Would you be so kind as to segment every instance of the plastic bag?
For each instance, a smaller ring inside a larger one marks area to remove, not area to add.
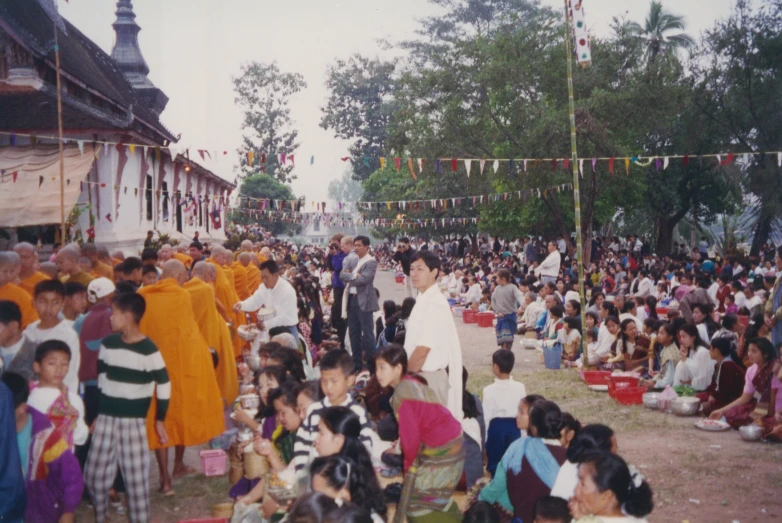
[[[661,412],[671,413],[671,404],[678,396],[674,389],[668,384],[658,398],[658,407]]]
[[[261,505],[257,503],[246,505],[238,501],[234,506],[234,511],[231,519],[231,523],[263,523],[265,521],[261,512]]]

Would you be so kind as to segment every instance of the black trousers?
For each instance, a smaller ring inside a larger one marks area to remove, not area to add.
[[[333,290],[333,301],[331,309],[331,321],[332,325],[337,331],[341,347],[344,349],[345,345],[344,343],[347,330],[347,321],[341,317],[342,311],[342,303],[345,289],[344,287],[338,288],[334,287]]]

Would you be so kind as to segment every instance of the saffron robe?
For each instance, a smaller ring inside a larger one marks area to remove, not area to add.
[[[216,305],[215,290],[212,286],[197,278],[193,278],[182,286],[191,294],[194,315],[201,332],[206,341],[208,346],[217,352],[219,359],[215,372],[219,389],[226,405],[231,405],[238,395],[238,380],[233,347],[229,329],[224,320],[218,312]]]
[[[240,301],[224,267],[220,265],[210,258],[206,261],[215,266],[216,270],[215,290],[217,298],[227,310],[228,314],[233,320],[235,330],[241,325],[247,325],[246,317],[244,312],[233,312],[234,305]],[[235,357],[241,356],[243,347],[245,342],[232,330],[232,339]]]
[[[223,406],[208,346],[197,325],[190,293],[181,287],[172,278],[166,278],[154,285],[140,288],[138,293],[146,299],[146,312],[140,324],[140,330],[155,343],[164,359],[171,383],[171,396],[165,422],[168,439],[167,446],[189,446],[200,445],[221,434],[224,430]],[[150,449],[161,448],[155,430],[156,399],[154,397],[146,419],[148,441]]]
[[[42,281],[49,280],[49,276],[39,271],[36,271],[22,281],[17,285],[27,292],[30,296],[34,296],[34,289],[37,284]]]
[[[21,328],[23,330],[32,323],[40,319],[36,310],[33,305],[33,300],[32,295],[27,292],[20,287],[12,283],[8,283],[0,287],[0,300],[3,300],[15,302],[20,308],[22,317]]]
[[[236,261],[231,265],[231,269],[234,275],[234,287],[241,301],[248,299],[250,295],[248,284],[248,275],[247,270],[240,262]]]
[[[248,288],[250,295],[257,291],[261,284],[261,274],[258,266],[253,263],[249,263],[246,268],[248,276]]]
[[[174,252],[172,256],[172,258],[177,260],[181,262],[189,269],[192,263],[192,257],[183,253],[175,252]]]

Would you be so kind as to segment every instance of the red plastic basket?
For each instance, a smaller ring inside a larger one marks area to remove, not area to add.
[[[620,403],[626,405],[631,405],[642,404],[643,400],[642,399],[643,394],[647,392],[647,387],[623,387],[616,390],[614,394],[614,399]]]
[[[589,385],[602,385],[606,384],[608,378],[612,373],[609,371],[583,371],[581,374],[582,379]]]
[[[639,383],[639,379],[638,378],[622,376],[611,376],[608,378],[609,382],[608,381],[609,390],[608,388],[609,396],[613,398],[617,389],[624,388],[633,387],[637,387]]]
[[[479,327],[489,328],[493,326],[493,321],[495,317],[494,312],[481,312],[477,314],[477,322]]]
[[[405,277],[404,275],[396,275],[395,278],[396,283],[400,283],[400,284],[404,283]]]
[[[466,324],[473,324],[478,323],[478,312],[474,310],[470,309],[465,309],[462,314],[463,322]]]
[[[226,453],[221,449],[216,449],[212,450],[203,450],[198,453],[201,459],[201,465],[203,473],[207,476],[223,476],[226,472]]]

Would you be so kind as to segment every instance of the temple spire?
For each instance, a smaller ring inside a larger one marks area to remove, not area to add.
[[[111,55],[120,70],[145,104],[153,110],[158,115],[162,112],[168,101],[167,96],[151,82],[147,76],[149,72],[149,68],[141,52],[138,40],[138,34],[141,28],[135,21],[136,17],[131,0],[119,0],[117,3],[116,20],[112,25],[116,34],[116,40]]]

